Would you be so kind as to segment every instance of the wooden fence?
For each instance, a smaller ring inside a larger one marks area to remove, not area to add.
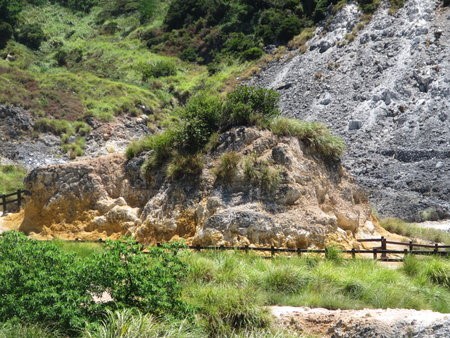
[[[8,211],[8,205],[16,205],[16,209],[19,210],[21,209],[24,196],[29,194],[29,191],[23,190],[17,190],[16,192],[8,194],[4,194],[0,195],[0,210],[2,210],[5,215]]]
[[[440,245],[436,244],[432,245],[416,244],[412,242],[402,242],[388,241],[385,237],[370,239],[360,239],[359,242],[378,242],[382,245],[369,249],[361,249],[339,250],[340,253],[349,255],[354,259],[358,253],[368,255],[375,260],[388,261],[402,261],[406,255],[427,255],[450,256],[450,245]],[[309,249],[291,248],[261,247],[239,246],[234,247],[228,246],[188,246],[185,248],[199,252],[204,251],[242,251],[247,253],[252,252],[257,252],[270,253],[270,257],[273,257],[277,254],[288,253],[300,256],[304,254],[322,254],[327,255],[331,249]],[[386,248],[388,244],[409,247],[402,250],[395,250]],[[76,240],[71,242],[86,243],[103,243],[104,241],[100,239],[97,241],[90,241]],[[415,250],[415,248],[421,248],[424,250]],[[395,257],[390,257],[387,255],[395,255]],[[157,246],[162,246],[158,242]]]

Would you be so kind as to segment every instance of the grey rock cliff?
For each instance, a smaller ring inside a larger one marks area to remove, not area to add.
[[[250,82],[253,84],[278,89],[281,94],[281,107],[285,115],[298,118],[323,122],[347,140],[348,150],[343,163],[363,186],[369,190],[371,199],[382,216],[395,216],[418,221],[431,214],[436,218],[450,218],[450,10],[438,8],[439,0],[408,0],[396,15],[390,16],[385,3],[351,43],[346,40],[346,34],[350,34],[360,18],[356,5],[350,4],[325,28],[318,28],[315,36],[309,43],[309,49],[305,54],[295,53],[280,62],[273,62]]]

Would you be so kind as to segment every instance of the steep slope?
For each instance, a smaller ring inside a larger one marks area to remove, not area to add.
[[[396,216],[413,220],[450,217],[450,93],[450,13],[448,8],[440,8],[438,0],[410,0],[394,15],[389,15],[386,3],[381,7],[366,26],[358,25],[360,15],[355,4],[349,4],[324,28],[318,28],[305,53],[295,52],[280,62],[273,62],[253,80],[253,84],[277,89],[281,94],[281,107],[285,115],[308,120],[322,121],[347,140],[348,150],[343,163],[363,186],[369,189],[372,201],[382,216]]]

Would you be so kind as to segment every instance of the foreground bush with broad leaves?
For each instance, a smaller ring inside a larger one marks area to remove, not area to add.
[[[187,270],[186,265],[175,254],[178,249],[177,245],[169,245],[158,248],[151,248],[144,254],[139,245],[131,241],[119,242],[108,242],[101,252],[84,258],[65,252],[54,243],[34,241],[17,232],[9,232],[0,236],[0,323],[13,320],[28,323],[37,323],[48,326],[61,332],[74,335],[88,323],[99,322],[106,310],[114,310],[128,308],[159,316],[169,315],[174,317],[183,316],[188,312],[188,307],[180,300],[181,288],[180,284]],[[105,298],[105,292],[111,296]]]

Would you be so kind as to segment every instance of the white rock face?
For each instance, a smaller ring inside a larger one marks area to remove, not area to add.
[[[422,220],[423,210],[433,208],[437,218],[450,217],[450,8],[438,8],[439,0],[407,0],[404,7],[393,16],[389,15],[386,0],[368,24],[358,32],[355,39],[350,42],[345,39],[346,34],[351,33],[358,21],[359,14],[354,4],[347,5],[326,28],[318,28],[315,35],[309,43],[309,50],[303,54],[294,52],[292,58],[273,62],[252,80],[251,84],[277,89],[281,94],[281,107],[285,115],[298,118],[323,122],[346,139],[349,148],[343,164],[371,194],[371,199],[382,216],[396,216],[417,221]]]

